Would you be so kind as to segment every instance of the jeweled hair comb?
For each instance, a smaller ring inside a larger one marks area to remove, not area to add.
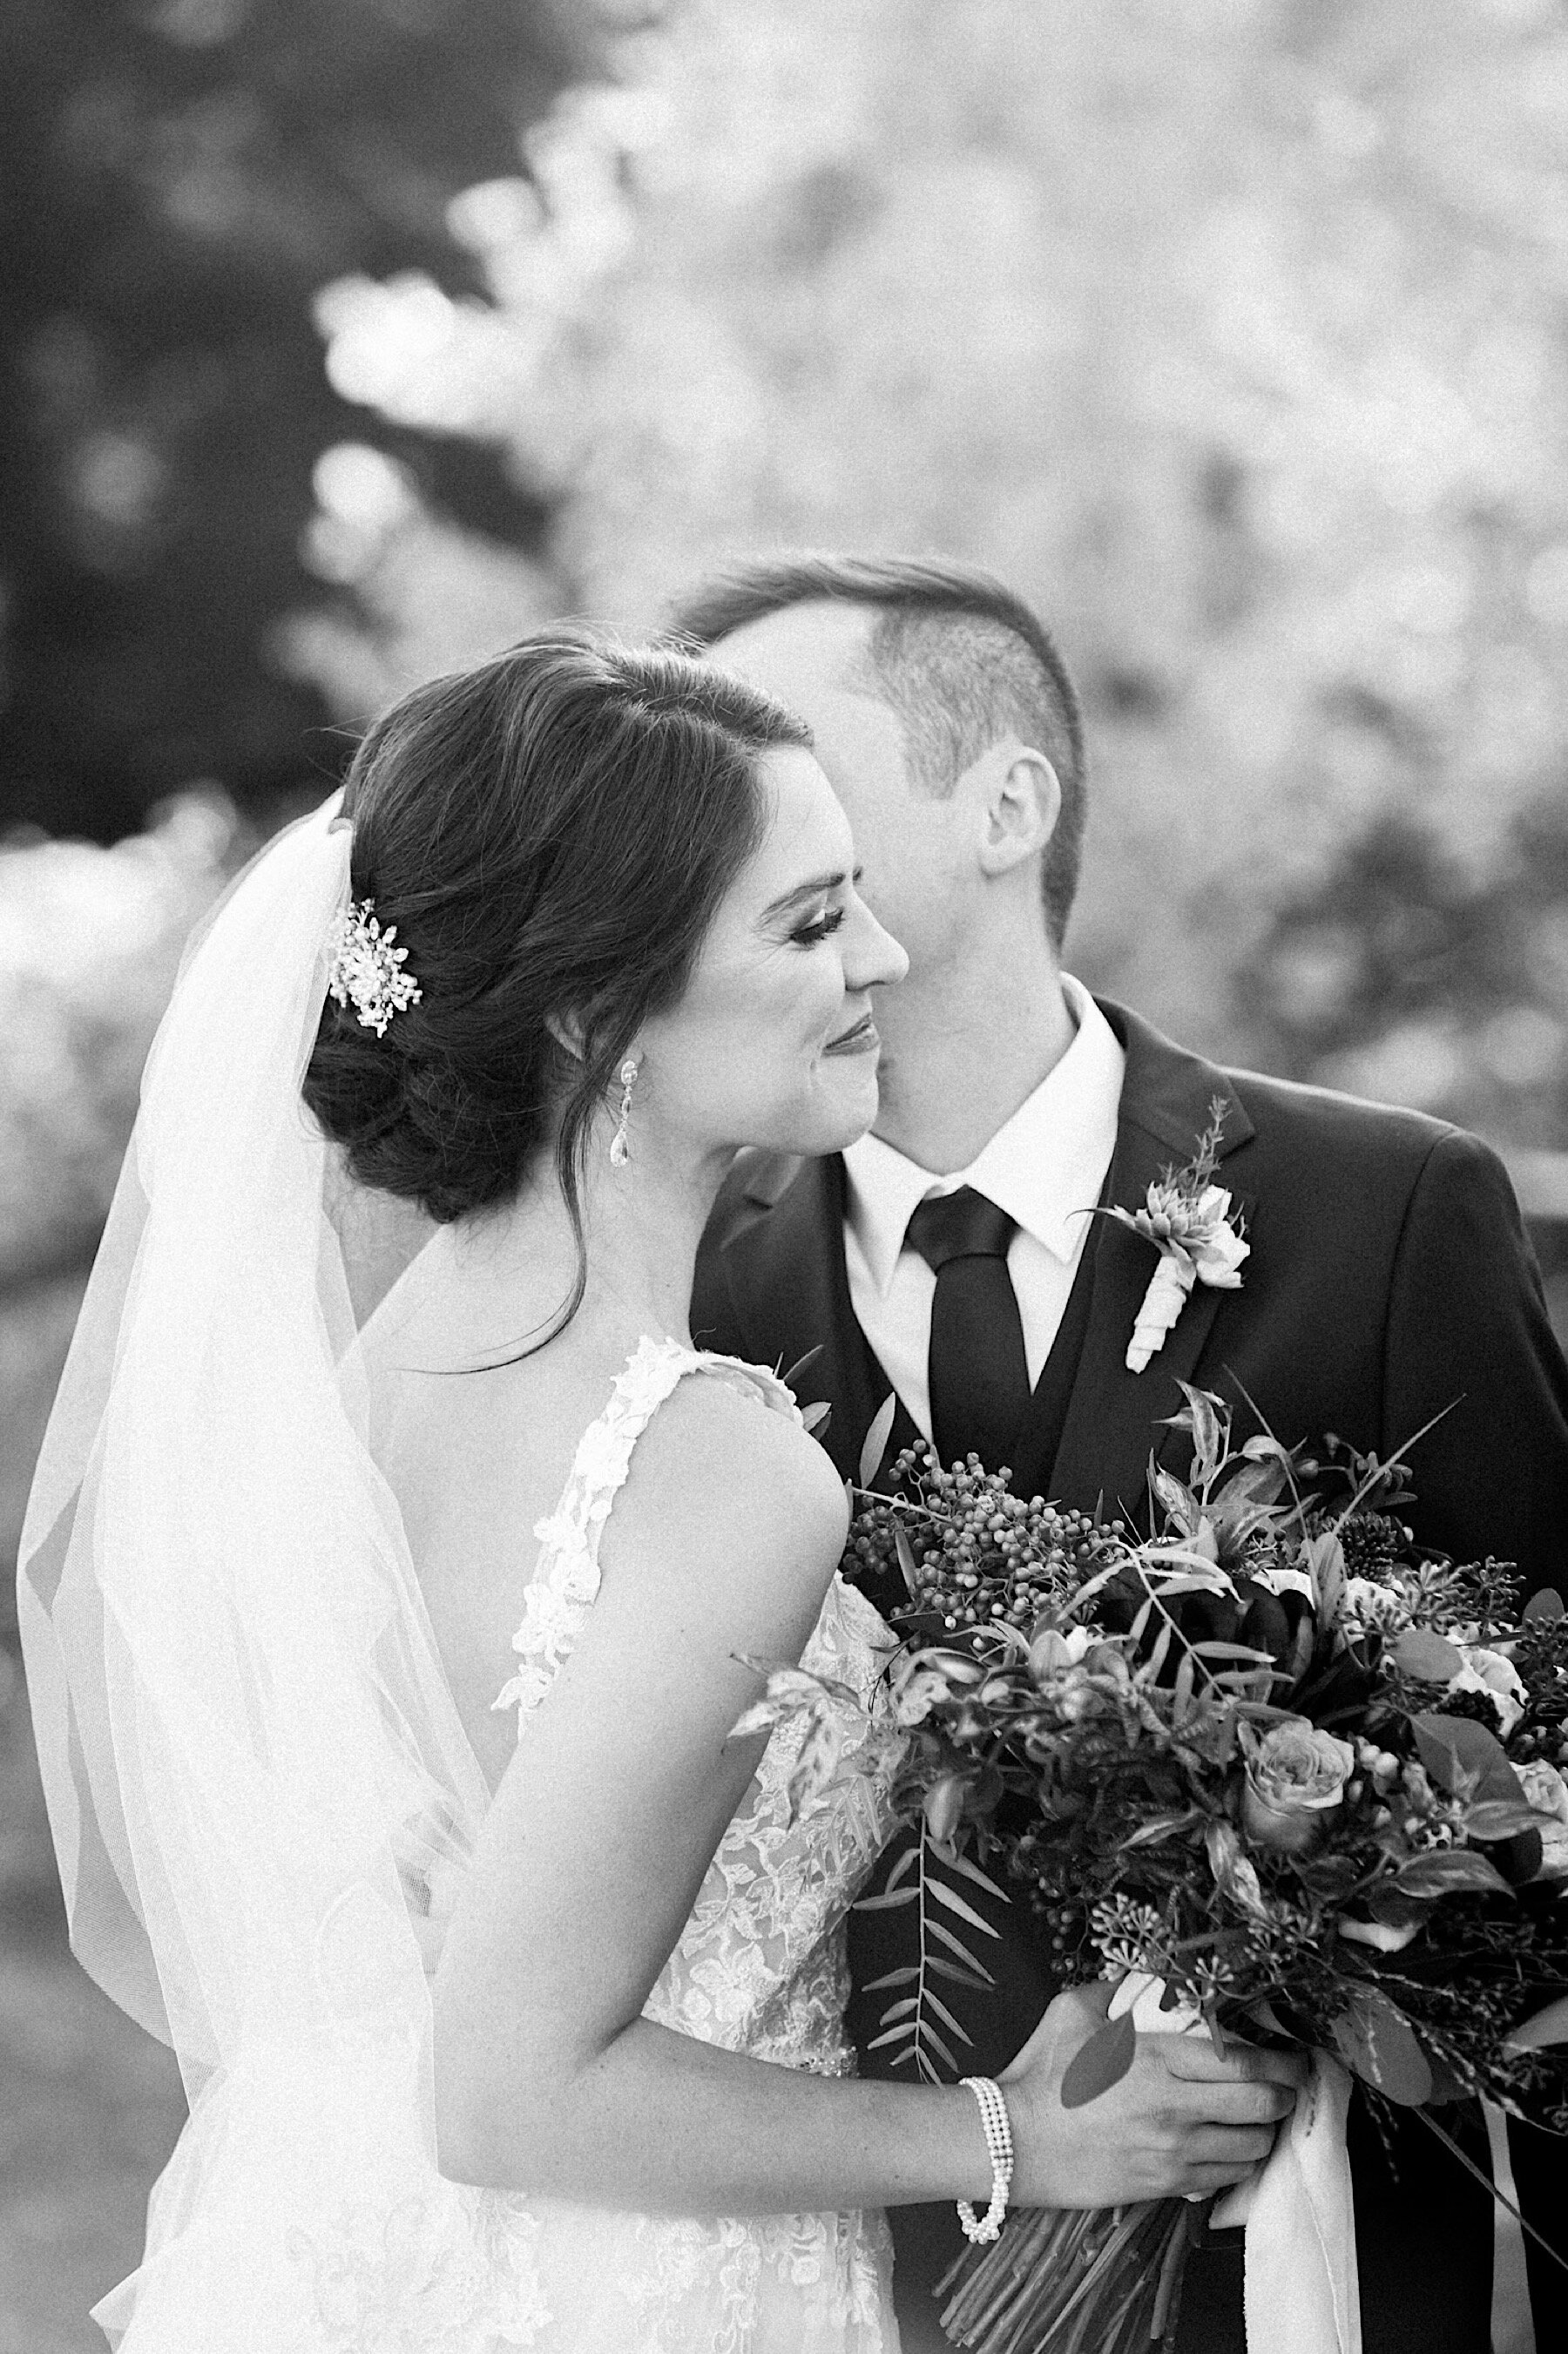
[[[422,991],[415,977],[403,970],[409,950],[395,947],[397,926],[383,928],[374,915],[374,899],[350,903],[334,921],[330,939],[333,959],[328,980],[328,992],[339,1005],[354,1005],[359,1023],[383,1036],[395,1014],[421,1001]]]

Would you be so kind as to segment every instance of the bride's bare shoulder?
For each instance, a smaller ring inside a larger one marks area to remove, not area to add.
[[[632,1458],[630,1476],[606,1535],[619,1524],[624,1535],[725,1568],[725,1573],[772,1578],[791,1571],[811,1584],[823,1585],[842,1553],[847,1525],[846,1494],[829,1457],[791,1415],[770,1409],[758,1390],[722,1368],[688,1373],[652,1419]]]

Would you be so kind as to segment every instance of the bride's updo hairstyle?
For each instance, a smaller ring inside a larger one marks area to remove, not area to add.
[[[804,726],[721,671],[669,651],[629,651],[557,630],[530,638],[480,667],[414,689],[374,725],[358,748],[346,781],[344,813],[352,822],[351,889],[397,937],[421,995],[377,1034],[329,996],[303,1083],[304,1099],[360,1182],[412,1201],[441,1223],[513,1198],[535,1156],[550,1147],[578,1239],[580,1172],[587,1137],[643,1021],[678,1002],[718,906],[766,827],[758,759],[768,748],[809,744]],[[562,1045],[551,1024],[566,1028],[577,1052]]]

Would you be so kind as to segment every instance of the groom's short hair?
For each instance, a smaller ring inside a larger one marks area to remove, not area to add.
[[[827,600],[865,606],[874,616],[866,648],[867,684],[898,716],[913,777],[926,790],[943,794],[1001,733],[1015,733],[1051,759],[1062,789],[1062,812],[1044,865],[1043,889],[1050,936],[1059,948],[1077,886],[1086,811],[1086,759],[1081,710],[1074,685],[1051,636],[1022,599],[982,568],[945,561],[810,554],[744,563],[695,589],[676,610],[673,629],[685,644],[707,649],[744,625],[796,605]]]

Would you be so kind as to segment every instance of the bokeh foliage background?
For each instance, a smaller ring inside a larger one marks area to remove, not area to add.
[[[568,611],[648,630],[683,583],[727,555],[787,543],[956,553],[1003,571],[1049,618],[1085,690],[1097,767],[1087,881],[1069,948],[1074,969],[1211,1052],[1440,1111],[1501,1144],[1539,1210],[1568,1197],[1568,15],[1552,0],[13,0],[0,25],[0,1554],[12,1547],[28,1464],[131,1116],[140,1062],[190,923],[251,845],[332,780],[357,722],[397,688]],[[25,1720],[16,1672],[0,1720],[0,1902],[34,1925],[0,1993],[0,2062],[54,2049],[0,2114],[0,2195],[24,2221],[0,2230],[0,2354],[90,2347],[79,2308],[133,2253],[137,2190],[175,2115],[166,2084],[57,1968],[52,1886],[26,1776]]]

